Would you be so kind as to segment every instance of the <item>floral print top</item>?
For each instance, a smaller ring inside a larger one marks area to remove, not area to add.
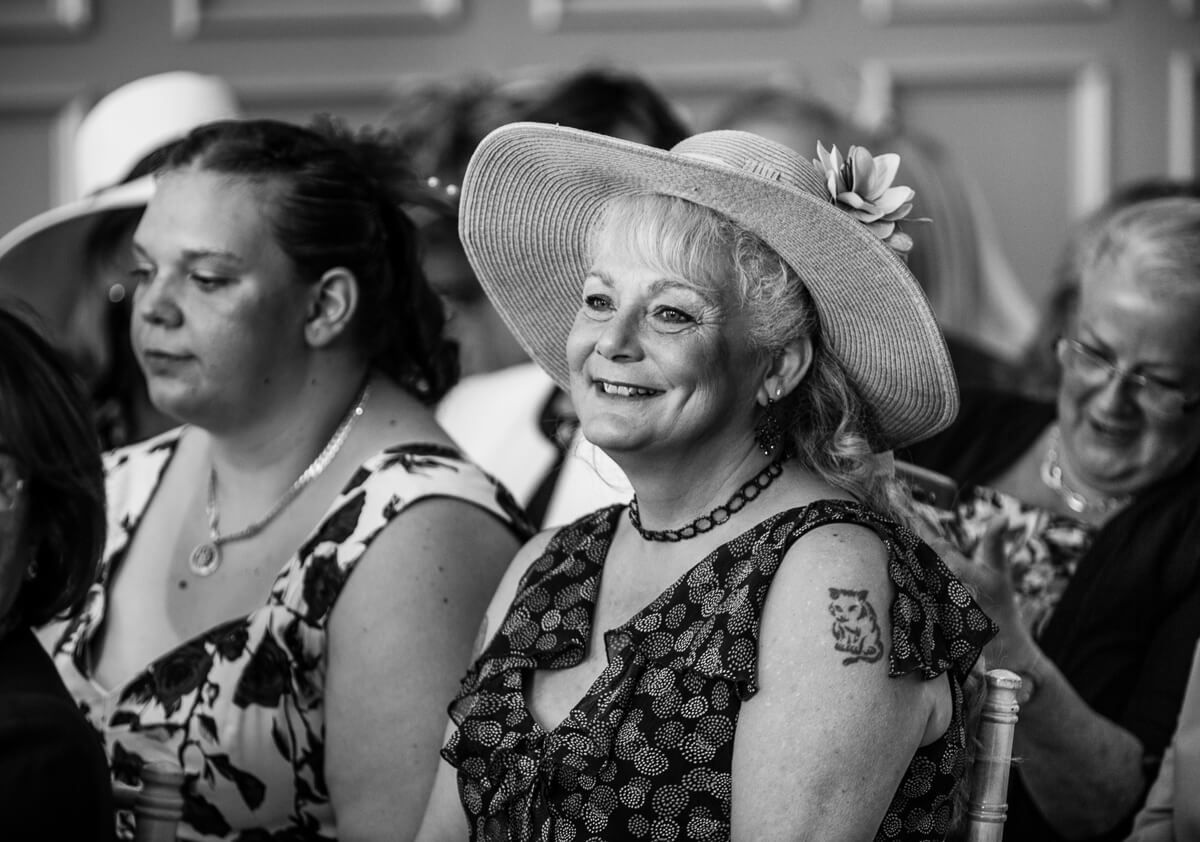
[[[456,497],[487,510],[525,537],[524,517],[503,487],[452,450],[434,445],[410,445],[387,448],[360,466],[305,542],[281,569],[262,606],[248,616],[213,628],[163,655],[125,685],[108,690],[97,685],[90,672],[89,645],[104,621],[107,588],[173,454],[181,433],[177,430],[106,456],[109,534],[104,559],[83,610],[69,623],[54,649],[56,663],[67,687],[104,739],[115,779],[133,784],[141,764],[167,758],[183,766],[186,778],[180,838],[198,840],[254,839],[331,840],[338,834],[324,778],[324,688],[327,623],[339,593],[374,537],[412,502],[432,496]],[[122,818],[119,835],[132,838],[128,817]]]
[[[918,511],[936,530],[969,558],[992,518],[1000,518],[1006,523],[1001,540],[1010,564],[1013,586],[1023,621],[1037,640],[1049,622],[1081,559],[1088,552],[1098,528],[1067,516],[1028,504],[1010,495],[985,486],[972,486],[961,491],[952,510],[943,510],[917,503]]]
[[[609,665],[560,725],[546,732],[526,707],[525,693],[534,670],[568,668],[581,662],[588,649],[593,611],[607,552],[624,506],[605,508],[560,530],[524,576],[503,623],[468,673],[449,711],[457,727],[443,749],[443,757],[458,770],[459,791],[473,839],[490,842],[612,839],[727,840],[730,834],[731,766],[740,707],[755,695],[759,619],[773,577],[790,546],[806,532],[829,523],[849,522],[872,527],[887,547],[889,576],[896,590],[891,605],[892,638],[887,648],[891,677],[915,672],[927,680],[949,673],[954,711],[945,735],[917,751],[877,833],[878,840],[942,840],[952,822],[952,795],[965,770],[965,736],[962,682],[996,627],[932,551],[908,530],[854,503],[827,500],[776,514],[709,554],[625,624],[604,633]]]

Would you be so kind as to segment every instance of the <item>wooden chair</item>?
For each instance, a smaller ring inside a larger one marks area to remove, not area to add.
[[[971,790],[967,811],[965,841],[970,842],[1001,842],[1007,810],[1007,790],[1009,782],[1013,740],[1019,709],[1017,694],[1022,682],[1018,674],[1002,669],[991,669],[986,674],[986,694],[977,737],[977,750],[972,777]]]
[[[121,784],[113,784],[114,803],[117,808],[132,810],[135,817],[135,842],[176,842],[177,828],[183,812],[182,786],[184,782],[183,772],[177,764],[164,761],[157,761],[144,765],[140,774],[142,786],[137,788]]]

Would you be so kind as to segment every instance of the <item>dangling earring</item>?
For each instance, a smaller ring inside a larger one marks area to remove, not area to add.
[[[38,571],[38,567],[36,559],[32,559],[27,566],[24,577],[26,581],[31,581],[36,578]]]
[[[768,397],[766,405],[754,432],[755,439],[764,455],[771,455],[779,446],[783,435],[783,431],[778,416],[775,399]],[[776,399],[780,396],[782,388],[777,388],[775,393]]]

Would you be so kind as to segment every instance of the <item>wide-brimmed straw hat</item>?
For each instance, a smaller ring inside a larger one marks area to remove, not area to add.
[[[579,292],[589,267],[590,238],[609,200],[627,194],[660,194],[685,199],[715,211],[759,236],[797,272],[816,302],[824,344],[838,360],[872,411],[876,447],[882,450],[911,444],[944,429],[958,413],[958,389],[945,342],[923,291],[896,253],[832,200],[824,179],[810,160],[784,146],[747,132],[715,131],[692,136],[666,151],[597,134],[545,124],[513,123],[491,132],[476,149],[461,187],[460,233],[468,256],[486,292],[525,350],[563,387],[570,380],[564,346],[580,305]]]
[[[240,110],[229,83],[219,78],[180,70],[133,80],[102,98],[83,119],[75,138],[76,199],[32,217],[0,238],[0,292],[14,294],[31,304],[51,327],[63,326],[87,271],[84,252],[87,237],[98,217],[114,211],[144,207],[153,195],[154,183],[151,175],[120,184],[148,154],[205,122],[238,117]]]

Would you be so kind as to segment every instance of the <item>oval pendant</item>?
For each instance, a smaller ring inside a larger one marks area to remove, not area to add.
[[[206,542],[195,547],[189,558],[189,569],[197,576],[206,577],[213,573],[220,565],[220,551],[217,544],[210,542]]]

